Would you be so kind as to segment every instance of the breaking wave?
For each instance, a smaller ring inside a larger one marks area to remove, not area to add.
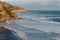
[[[2,23],[1,25],[2,25],[6,28],[11,30],[15,32],[12,33],[14,34],[20,38],[24,40],[59,40],[60,38],[60,21],[59,23],[60,19],[60,16],[56,15],[50,15],[53,13],[49,14],[50,13],[46,14],[45,15],[45,11],[44,13],[36,12],[27,12],[26,14],[22,14],[18,13],[19,17],[23,18],[19,20],[14,20],[16,21],[12,20],[9,22],[10,21],[6,21],[6,23]],[[16,32],[17,34],[18,35],[15,34]]]
[[[60,24],[60,17],[58,16],[58,17],[52,15],[52,16],[50,15],[48,16],[48,15],[45,15],[45,16],[41,15],[42,16],[36,17],[37,15],[27,15],[27,14],[24,14],[22,16],[20,15],[23,19],[26,19],[26,20],[37,21],[37,22],[46,22],[46,23],[52,23],[52,24]],[[39,14],[38,15],[39,15]],[[46,17],[47,16],[47,17]]]

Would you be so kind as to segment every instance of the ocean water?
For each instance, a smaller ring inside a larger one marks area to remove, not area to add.
[[[6,27],[7,28],[12,29],[10,30],[15,30],[17,32],[18,36],[24,40],[60,40],[60,11],[36,11],[28,10],[30,11],[26,11],[26,13],[22,13],[21,15],[21,13],[17,13],[18,16],[22,18],[23,19],[17,20],[12,20],[8,22],[8,20],[6,23],[0,24]]]

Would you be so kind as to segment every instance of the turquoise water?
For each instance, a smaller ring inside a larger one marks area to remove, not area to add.
[[[20,36],[20,38],[22,38],[23,40],[60,40],[60,11],[28,11],[26,13],[23,14],[17,13],[19,17],[24,18],[19,20],[14,20],[14,21],[12,20],[13,21],[7,22],[7,23],[3,24],[4,26],[6,26],[15,30],[19,31],[17,33],[19,33],[18,35]],[[8,24],[7,24],[8,23]],[[19,32],[20,32],[20,33]]]

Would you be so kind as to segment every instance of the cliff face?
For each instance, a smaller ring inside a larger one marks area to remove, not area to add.
[[[0,1],[0,22],[4,22],[8,20],[20,18],[16,15],[16,12],[24,12],[26,11],[22,8],[19,8],[11,5],[7,3],[3,2]]]

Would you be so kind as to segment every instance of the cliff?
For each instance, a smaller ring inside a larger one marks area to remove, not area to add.
[[[0,0],[0,22],[4,22],[12,19],[16,19],[19,18],[16,14],[16,12],[25,12],[25,9],[24,8],[20,8],[15,6],[13,6],[5,2],[1,2]]]

